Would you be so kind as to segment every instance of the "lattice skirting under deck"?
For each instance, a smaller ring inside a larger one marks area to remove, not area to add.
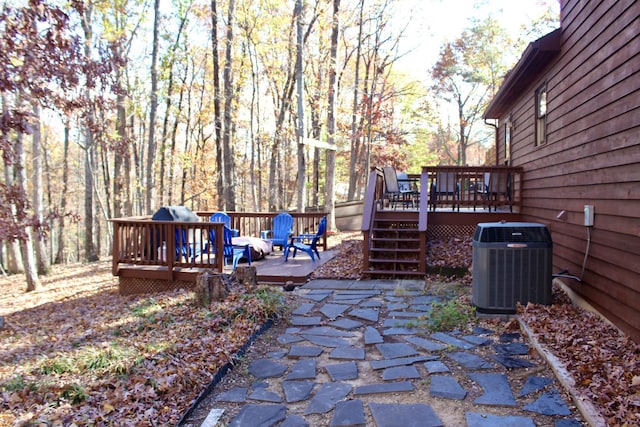
[[[476,227],[475,225],[459,225],[437,224],[429,224],[427,231],[427,237],[428,241],[435,240],[440,240],[445,241],[454,238],[472,237],[475,231]]]
[[[195,285],[195,282],[183,281],[178,280],[170,281],[155,279],[127,278],[119,277],[119,295],[127,295],[162,292],[179,288],[190,289],[194,289]]]

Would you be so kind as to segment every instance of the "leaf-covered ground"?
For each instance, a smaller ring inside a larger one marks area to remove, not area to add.
[[[106,261],[87,265],[66,266],[43,278],[45,290],[26,294],[22,277],[0,278],[0,316],[4,316],[4,326],[0,331],[0,425],[175,425],[216,373],[265,321],[276,308],[277,302],[272,293],[232,294],[224,304],[214,304],[208,309],[196,308],[191,292],[181,290],[142,296],[120,296],[117,292],[117,280],[111,276],[110,263]],[[640,426],[640,347],[596,316],[572,305],[562,293],[556,291],[553,306],[527,306],[521,314],[538,338],[565,365],[583,394],[589,397],[611,426]],[[316,277],[358,278],[362,267],[361,242],[356,235],[347,235],[341,246],[343,253],[316,271]],[[433,243],[428,253],[430,265],[469,268],[471,261],[471,241],[466,239]],[[469,287],[472,278],[468,274],[458,280]],[[430,276],[427,280],[442,281],[442,276]]]
[[[84,266],[64,267],[45,279],[45,290],[27,294],[20,278],[3,279],[0,285],[2,292],[0,315],[4,315],[4,326],[0,331],[0,425],[116,425],[120,426],[175,425],[220,367],[227,363],[272,313],[278,302],[271,293],[263,290],[253,293],[231,293],[224,303],[214,303],[206,310],[195,305],[192,292],[181,290],[141,296],[119,296],[108,261]]]

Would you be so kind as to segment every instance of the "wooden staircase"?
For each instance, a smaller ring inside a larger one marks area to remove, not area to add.
[[[421,234],[418,228],[418,213],[414,211],[381,210],[374,213],[372,226],[369,239],[365,239],[368,244],[368,258],[363,273],[370,278],[391,278],[395,279],[424,277],[424,259],[421,266],[420,258],[425,255],[421,248]]]

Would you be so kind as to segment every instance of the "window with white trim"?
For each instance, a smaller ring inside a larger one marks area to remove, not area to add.
[[[547,129],[547,97],[548,97],[546,84],[536,90],[535,103],[536,107],[535,122],[535,146],[544,145],[547,141],[547,137],[546,133]]]

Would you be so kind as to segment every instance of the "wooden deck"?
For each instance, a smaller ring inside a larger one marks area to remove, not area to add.
[[[269,284],[282,285],[288,282],[292,282],[297,285],[304,284],[308,279],[315,269],[334,258],[337,252],[336,250],[320,251],[321,260],[312,260],[307,254],[298,252],[297,256],[293,259],[290,254],[287,262],[284,261],[284,257],[282,251],[276,251],[259,260],[251,263],[256,267],[258,283],[263,284]]]

